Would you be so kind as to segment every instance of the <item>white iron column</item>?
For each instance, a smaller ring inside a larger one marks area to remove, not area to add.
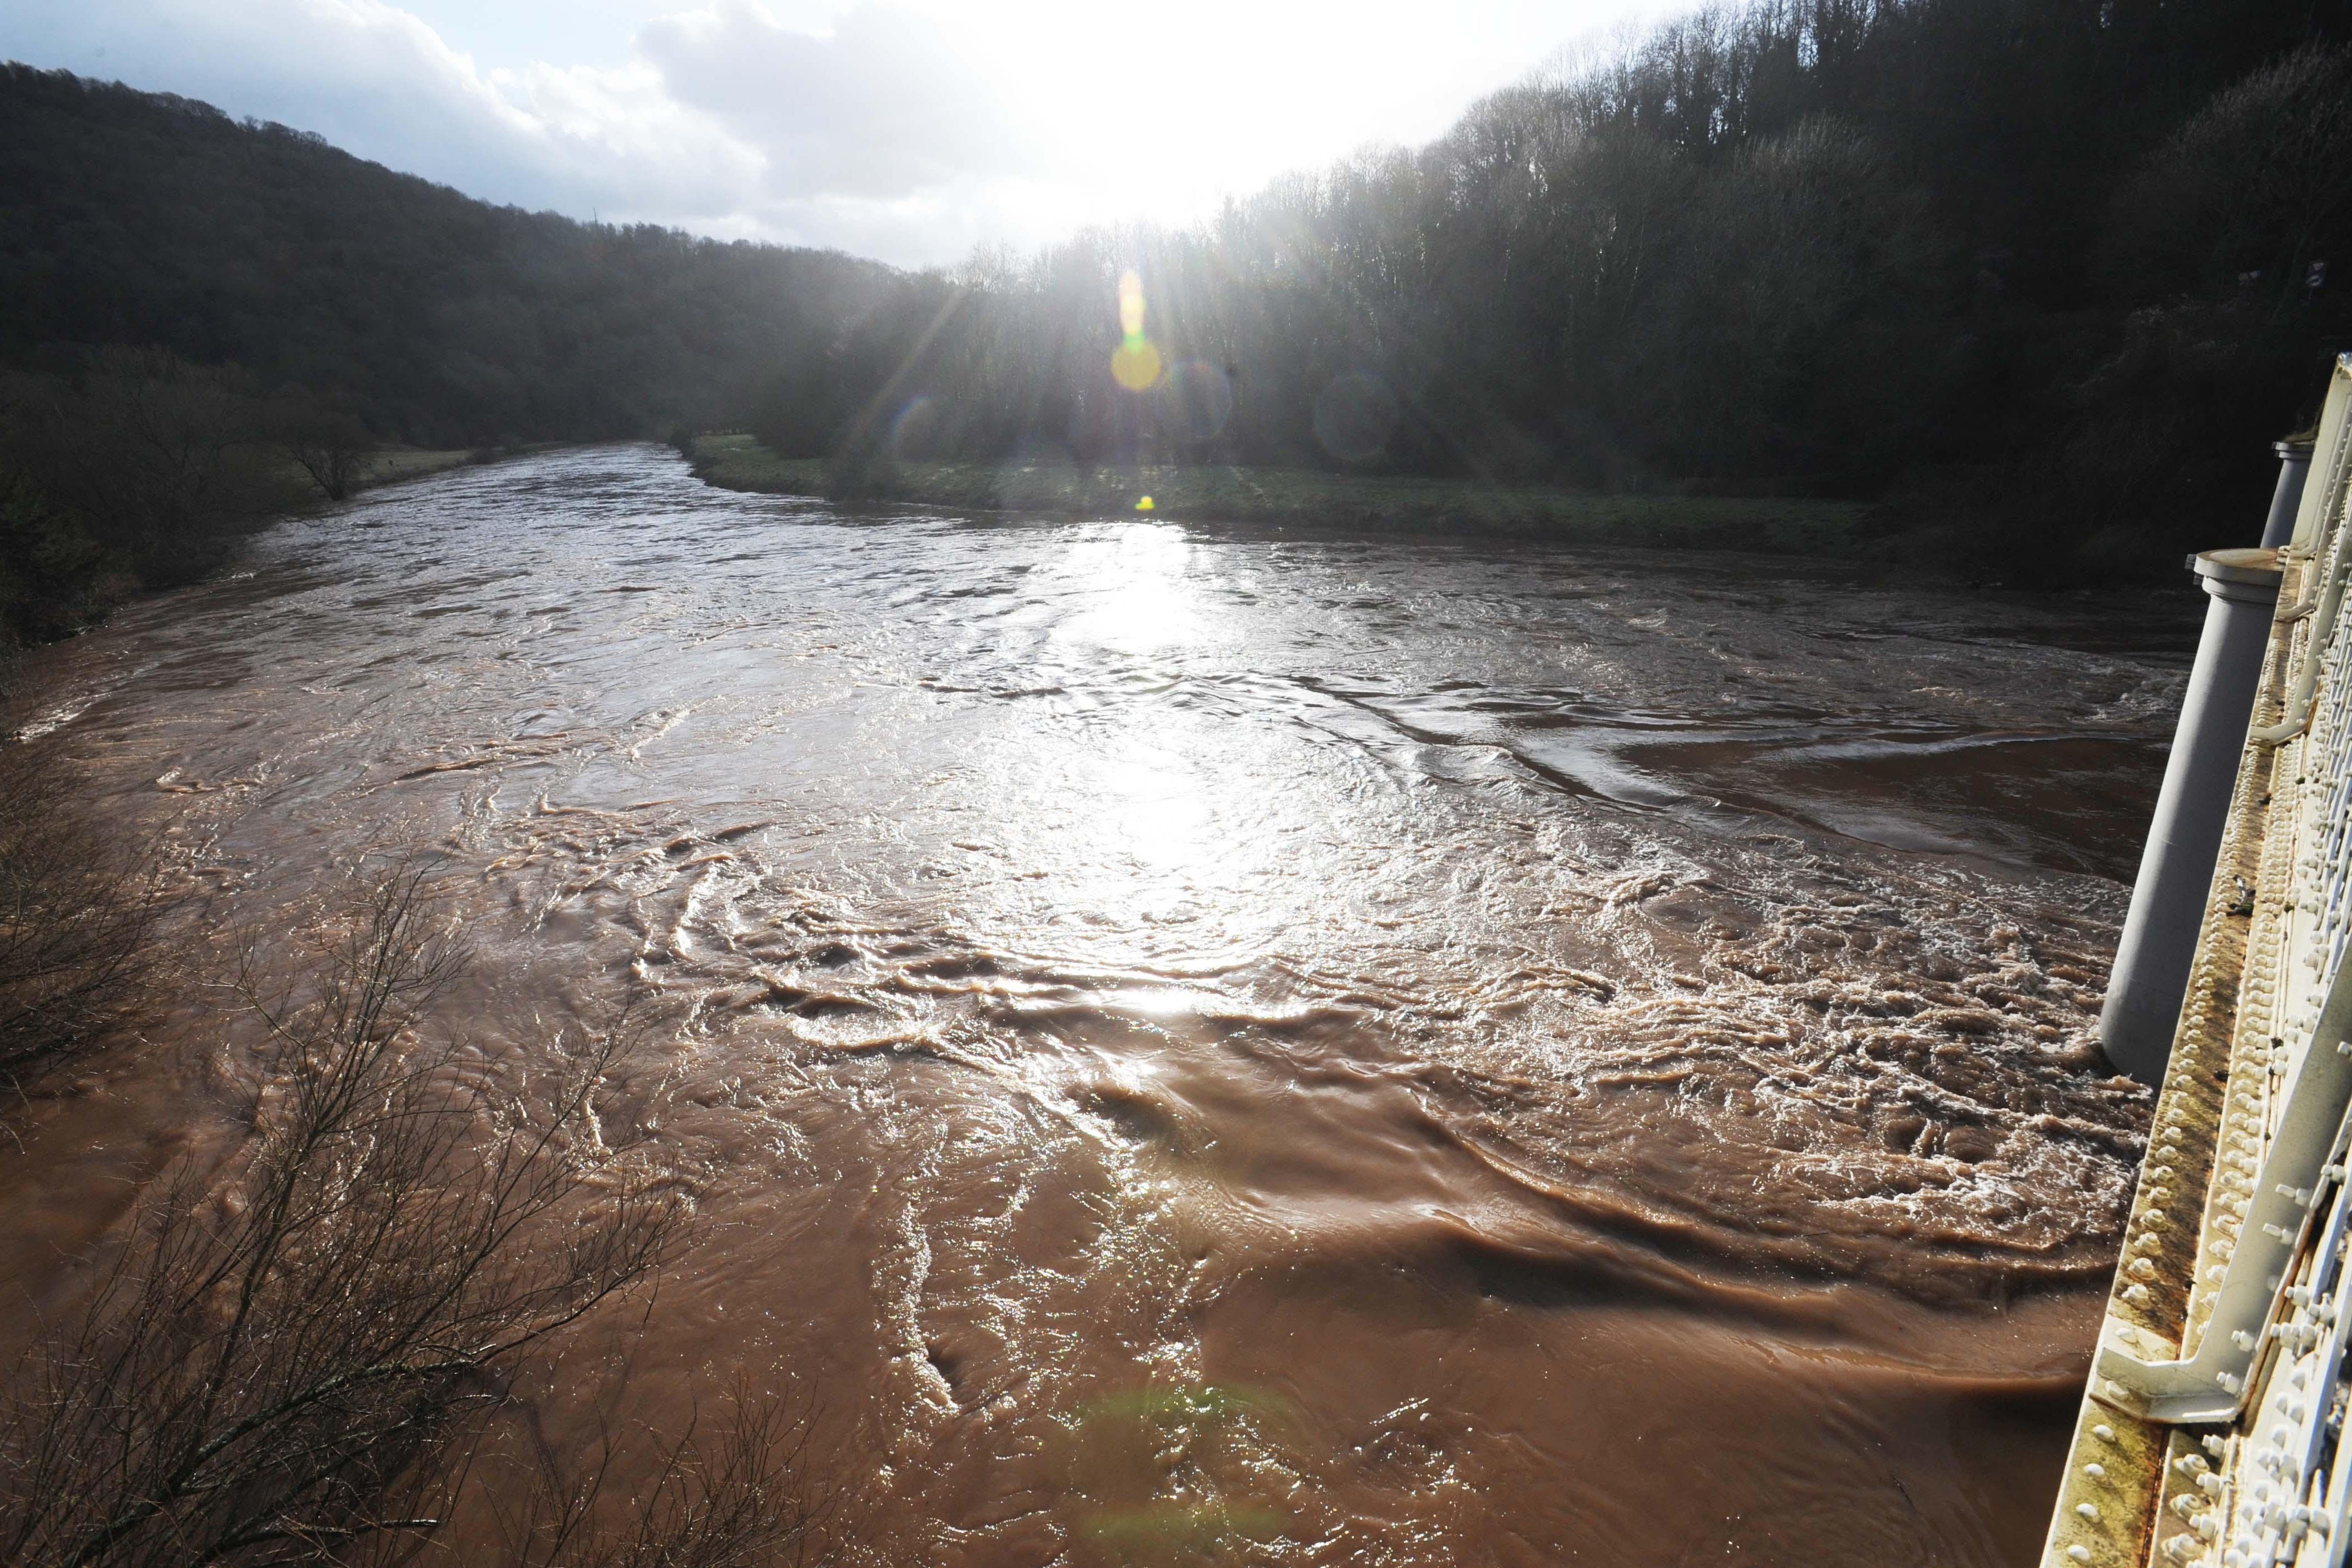
[[[2098,1027],[2102,1043],[2115,1066],[2145,1083],[2159,1082],[2168,1058],[2248,729],[2253,694],[2270,633],[2281,574],[2273,549],[2257,548],[2204,551],[2189,562],[2210,601]]]
[[[2284,440],[2274,444],[2274,449],[2281,460],[2281,469],[2260,545],[2273,549],[2289,542],[2294,534],[2300,504],[2314,450],[2312,439]]]

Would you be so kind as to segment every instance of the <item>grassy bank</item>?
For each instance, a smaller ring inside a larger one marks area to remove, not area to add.
[[[1085,468],[1068,465],[897,464],[847,493],[827,460],[780,458],[747,435],[713,435],[695,442],[695,471],[709,484],[743,491],[897,501],[975,511],[1008,511],[1094,517],[1133,514],[1148,496],[1150,514],[1173,519],[1407,531],[1512,534],[1586,542],[1850,557],[1861,552],[1872,507],[1856,502],[1650,495],[1591,495],[1543,488],[1486,486],[1473,481],[1234,467]]]
[[[488,449],[433,449],[391,446],[360,453],[349,458],[349,494],[354,495],[388,485],[418,478],[492,458],[499,454]],[[257,515],[275,516],[301,509],[323,499],[319,481],[297,461],[289,458],[274,465],[274,474],[283,492],[278,505],[258,508]]]
[[[476,460],[476,453],[468,449],[428,449],[399,448],[373,452],[367,456],[360,487],[367,488],[423,476],[457,467]]]

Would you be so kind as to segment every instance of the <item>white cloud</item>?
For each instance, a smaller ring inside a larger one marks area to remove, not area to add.
[[[1041,150],[1012,124],[995,84],[971,66],[934,20],[908,12],[863,5],[841,16],[828,37],[782,26],[756,0],[719,0],[699,10],[654,21],[638,35],[637,48],[657,68],[674,100],[710,114],[768,157],[767,191],[780,196],[903,197],[964,179],[1036,171]]]

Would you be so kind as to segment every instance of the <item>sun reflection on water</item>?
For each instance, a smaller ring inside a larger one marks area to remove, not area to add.
[[[1231,639],[1197,547],[1178,525],[1140,520],[1088,528],[1073,539],[1052,569],[1052,589],[1064,615],[1051,635],[1057,664],[1085,666],[1092,682],[1107,675],[1129,694],[1130,706],[1114,724],[1090,714],[1069,736],[1050,804],[1035,820],[1055,824],[1064,907],[1081,912],[1098,932],[1122,931],[1143,950],[1157,950],[1170,927],[1184,927],[1198,938],[1209,892],[1231,873],[1235,846],[1224,841],[1237,803],[1221,796],[1223,764],[1238,737],[1198,706],[1186,676],[1197,655]]]
[[[1108,760],[1098,776],[1100,819],[1134,859],[1163,871],[1198,860],[1212,814],[1196,776],[1181,756],[1154,747]]]
[[[1062,626],[1057,638],[1118,653],[1148,653],[1201,643],[1205,627],[1192,571],[1194,549],[1180,526],[1137,521],[1078,542],[1058,570],[1088,601],[1087,608]]]

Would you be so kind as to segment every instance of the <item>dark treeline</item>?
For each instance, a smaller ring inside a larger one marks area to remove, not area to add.
[[[159,347],[199,365],[237,365],[262,386],[344,406],[377,435],[432,447],[630,436],[723,418],[775,365],[817,351],[889,275],[887,268],[835,253],[710,241],[649,225],[617,228],[497,206],[352,157],[300,131],[233,120],[202,103],[0,64],[0,356],[26,364],[58,344]]]
[[[1979,555],[2031,541],[2036,566],[2145,563],[2243,536],[2274,464],[2268,444],[2307,419],[2327,353],[2352,345],[2352,292],[2325,265],[2352,269],[2352,79],[2345,0],[1765,0],[1694,15],[1481,102],[1440,141],[1286,179],[1192,230],[1087,233],[1030,260],[981,257],[957,273],[904,278],[819,359],[788,362],[762,399],[753,427],[787,456],[847,452],[856,479],[893,459],[1065,453],[1081,461],[1196,459],[1377,468],[1603,486],[1874,497],[1944,549]],[[1118,277],[1139,277],[1160,379],[1139,394],[1114,379]]]

